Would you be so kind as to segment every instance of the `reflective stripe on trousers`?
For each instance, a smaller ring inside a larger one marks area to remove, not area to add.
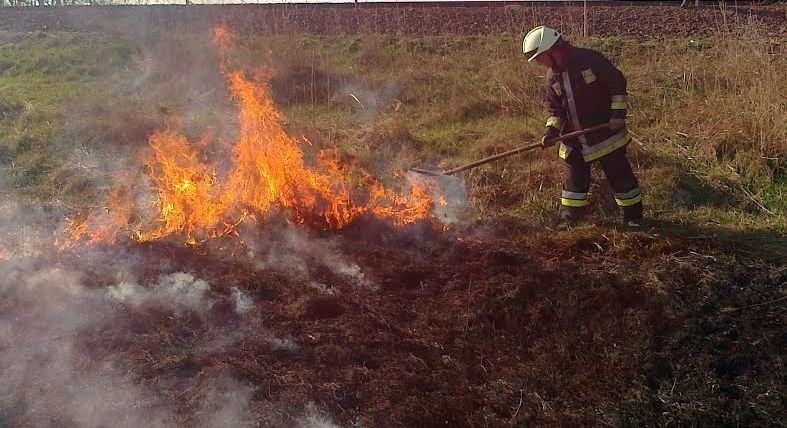
[[[636,188],[628,192],[624,193],[615,193],[615,200],[618,205],[622,207],[626,207],[634,205],[641,202],[642,199],[640,187],[636,187]]]
[[[622,208],[624,220],[639,220],[642,216],[642,197],[639,185],[626,155],[626,148],[622,147],[599,159],[599,164],[613,190],[616,203]],[[585,161],[579,152],[575,150],[563,161],[564,167],[561,200],[561,215],[576,219],[582,215],[583,209],[588,203],[588,192],[592,181],[591,172],[591,163]]]
[[[568,191],[563,189],[561,197],[561,204],[565,206],[574,207],[580,207],[585,206],[589,203],[587,201],[588,193],[576,192]]]

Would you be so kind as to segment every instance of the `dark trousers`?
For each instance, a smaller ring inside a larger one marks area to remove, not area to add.
[[[598,160],[615,194],[616,203],[622,208],[624,221],[638,221],[642,219],[642,208],[641,195],[637,180],[626,155],[626,146],[598,159]],[[585,162],[578,150],[572,150],[568,157],[564,161],[563,190],[561,199],[560,218],[573,221],[579,220],[584,214],[588,192],[591,182],[591,171],[590,164]]]

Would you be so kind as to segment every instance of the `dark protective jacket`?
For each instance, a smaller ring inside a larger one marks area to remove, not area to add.
[[[564,69],[549,69],[546,76],[546,92],[550,115],[546,125],[566,133],[608,122],[612,118],[625,118],[627,110],[626,80],[622,73],[600,53],[595,50],[568,46],[565,58],[566,64]],[[566,159],[572,151],[579,150],[586,162],[598,159],[626,145],[630,139],[627,128],[617,130],[601,130],[568,140],[561,144],[560,153],[561,158]]]

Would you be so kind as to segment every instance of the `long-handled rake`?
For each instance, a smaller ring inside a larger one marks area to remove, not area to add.
[[[542,147],[542,142],[532,144],[507,151],[496,155],[490,156],[474,162],[445,171],[436,171],[413,167],[409,170],[422,174],[432,176],[451,175],[503,158],[519,153]],[[580,136],[592,132],[608,128],[610,125],[605,123],[569,133],[549,140],[549,143],[559,142],[567,139]]]

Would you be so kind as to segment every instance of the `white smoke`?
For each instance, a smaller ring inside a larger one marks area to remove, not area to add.
[[[434,201],[432,211],[437,220],[446,225],[457,226],[464,226],[470,223],[472,219],[472,213],[469,203],[469,195],[464,180],[459,177],[451,175],[444,175],[428,176],[409,171],[407,178],[423,187],[430,189],[431,195]]]
[[[203,413],[202,426],[207,427],[251,427],[257,425],[257,421],[250,408],[251,396],[256,388],[252,385],[240,382],[225,374],[212,383],[213,387],[208,393],[202,402],[201,409]]]
[[[238,346],[238,343],[251,337],[256,340],[260,339],[266,343],[271,351],[288,351],[295,352],[301,348],[292,337],[279,338],[266,329],[259,319],[253,318],[249,319],[245,319],[240,323],[236,325],[216,326],[209,331],[202,339],[202,343],[197,346],[197,350],[202,354],[209,354],[215,352],[223,352],[230,348]]]
[[[0,317],[0,395],[3,399],[4,408],[9,405],[14,409],[4,421],[11,426],[20,425],[41,426],[55,424],[95,427],[111,426],[130,427],[140,426],[163,427],[171,415],[158,407],[157,400],[127,378],[126,370],[111,361],[90,358],[83,353],[81,343],[89,340],[88,332],[93,325],[112,318],[111,307],[105,303],[100,290],[87,288],[82,283],[83,275],[78,272],[42,266],[34,259],[23,259],[13,263],[0,263],[0,299],[7,306]]]
[[[330,266],[334,267],[338,273],[348,279],[357,286],[372,289],[376,289],[377,287],[373,282],[366,278],[365,274],[361,270],[360,266],[354,263],[352,264],[346,264],[341,258],[337,257],[332,260],[332,264]]]
[[[294,280],[307,284],[312,283],[311,275],[314,270],[320,268],[326,268],[349,283],[355,286],[370,289],[376,289],[377,285],[367,277],[358,265],[347,260],[341,254],[334,240],[311,237],[307,236],[307,231],[291,228],[273,230],[268,237],[255,239],[249,236],[243,236],[247,245],[249,258],[254,261],[256,268],[260,270],[269,270],[281,273]]]
[[[193,406],[197,426],[258,426],[268,417],[255,412],[252,396],[258,386],[234,379],[228,372],[213,380],[210,374],[168,374],[176,381],[155,377],[138,380],[131,361],[141,355],[110,350],[104,341],[120,337],[131,340],[136,333],[129,330],[128,319],[147,313],[138,310],[153,306],[167,313],[169,320],[195,313],[203,324],[189,351],[203,354],[226,349],[251,337],[261,337],[272,352],[297,352],[302,348],[294,337],[269,333],[260,321],[246,320],[258,311],[253,298],[237,287],[231,288],[229,297],[211,290],[211,283],[156,255],[124,247],[87,247],[64,251],[54,244],[63,244],[63,212],[73,212],[63,197],[67,192],[58,189],[54,211],[6,199],[0,206],[0,426],[160,427],[181,426],[182,413],[162,391],[170,381],[193,387],[211,385],[204,398]],[[208,114],[228,129],[234,122],[234,112],[223,90],[227,83],[215,66],[218,61],[208,54],[199,56],[194,49],[172,55],[172,49],[145,44],[148,37],[140,36],[137,79],[121,86],[105,101],[115,114],[107,122],[120,123],[129,118],[147,119],[127,125],[144,130],[168,122],[159,109],[162,105],[180,114],[183,125],[193,132]],[[62,155],[70,166],[62,178],[78,183],[81,178],[94,190],[108,189],[122,173],[140,172],[127,156],[145,143],[144,131],[117,143],[91,112],[95,107],[88,101],[80,108],[71,109],[63,139],[74,139],[76,147]],[[260,259],[258,269],[271,269],[305,281],[319,268],[325,268],[356,287],[375,288],[359,266],[343,257],[332,240],[308,238],[303,231],[284,229],[270,246],[258,241],[250,252]],[[305,409],[287,409],[302,427],[337,428],[331,417],[312,404]],[[227,326],[213,324],[211,313],[221,298],[229,301],[242,322]],[[137,207],[152,207],[153,192],[139,176],[125,176],[132,186]],[[142,92],[143,87],[161,84],[161,75],[181,76],[174,82],[167,82],[170,90]],[[155,273],[152,280],[138,280],[142,271]],[[195,48],[205,45],[180,41],[174,50],[185,45]],[[222,127],[216,131],[217,139],[232,133]],[[94,207],[96,213],[106,213],[106,206]],[[9,189],[0,181],[0,195]]]
[[[130,306],[149,304],[170,310],[175,315],[186,309],[204,313],[213,303],[207,296],[209,284],[188,273],[163,274],[155,284],[143,288],[131,279],[142,264],[153,269],[168,268],[168,263],[131,254],[122,249],[83,249],[65,257],[51,243],[59,226],[57,220],[43,211],[11,201],[0,205],[0,231],[4,248],[11,255],[0,260],[0,413],[3,426],[48,426],[55,425],[89,427],[168,427],[177,425],[175,415],[155,389],[138,384],[132,377],[123,360],[93,349],[94,332],[109,329],[120,335],[129,335],[114,304],[120,302]],[[207,397],[219,411],[217,415],[227,420],[238,420],[230,416],[248,407],[248,395]],[[109,287],[101,286],[117,280],[119,284]]]
[[[252,299],[245,293],[237,287],[232,287],[231,290],[233,298],[235,312],[240,315],[245,313],[254,307],[254,303]]]
[[[172,310],[176,315],[180,315],[184,310],[191,310],[203,315],[209,311],[213,304],[206,296],[210,289],[206,281],[199,279],[188,273],[177,272],[161,276],[157,284],[147,287],[143,287],[133,282],[124,282],[108,288],[106,294],[109,299],[136,307],[148,304],[152,304]]]
[[[297,351],[301,348],[293,339],[289,337],[282,339],[273,337],[268,340],[272,350]]]
[[[306,415],[298,420],[298,428],[340,428],[340,426],[334,423],[331,417],[322,411],[313,403],[309,402],[306,406]]]
[[[450,175],[441,175],[433,178],[432,196],[435,198],[434,209],[434,215],[441,223],[452,226],[465,226],[469,224],[472,218],[472,214],[469,208],[469,196],[464,180],[458,177]]]
[[[358,119],[364,121],[368,121],[376,118],[393,103],[396,97],[401,91],[400,85],[389,85],[376,90],[356,84],[346,84],[341,89],[336,92],[335,97],[339,101],[343,102],[352,106]]]
[[[314,281],[313,281],[306,284],[307,286],[316,290],[322,294],[327,295],[333,295],[338,291],[334,287],[326,286],[328,285]]]
[[[117,302],[131,308],[150,304],[168,310],[175,316],[186,309],[204,314],[214,302],[208,298],[208,283],[184,271],[161,275],[154,284],[142,286],[131,280],[107,287],[90,287],[86,285],[88,273],[51,266],[39,257],[17,257],[12,261],[0,262],[0,399],[0,413],[8,426],[47,426],[51,424],[86,427],[179,427],[178,417],[158,391],[165,385],[153,380],[143,385],[136,383],[120,356],[92,352],[93,332],[111,330],[113,335],[130,335],[120,320]],[[196,426],[258,426],[260,416],[251,410],[251,397],[256,387],[224,375],[206,380],[210,388],[195,410],[199,420]],[[259,323],[249,322],[241,330],[212,325],[206,338],[218,341],[196,350],[207,353],[235,343],[261,331]],[[300,348],[292,338],[263,334],[270,350],[294,352]],[[178,382],[197,388],[201,377],[184,378]],[[103,261],[111,258],[103,253]],[[135,268],[128,264],[123,270]]]
[[[42,209],[25,205],[13,200],[0,203],[0,256],[5,255],[5,258],[33,256],[39,253],[43,247],[44,243],[51,244],[52,237],[51,233],[52,223]]]

